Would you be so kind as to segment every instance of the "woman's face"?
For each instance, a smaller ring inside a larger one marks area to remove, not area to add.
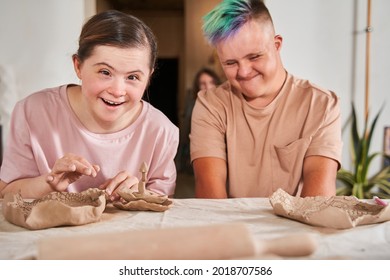
[[[212,77],[206,73],[202,73],[199,77],[199,89],[202,90],[208,90],[216,87],[215,81],[214,81],[213,77]]]
[[[141,105],[140,101],[148,84],[151,73],[150,64],[150,51],[146,48],[121,48],[110,46],[96,46],[91,56],[81,63],[76,59],[74,59],[74,66],[79,79],[82,81],[82,92],[86,108],[94,121],[103,127],[117,127],[118,123],[125,125],[128,120]]]

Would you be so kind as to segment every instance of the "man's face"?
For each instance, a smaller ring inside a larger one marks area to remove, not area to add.
[[[223,41],[219,42],[216,47],[223,69],[227,78],[235,89],[242,93],[250,104],[262,107],[266,106],[277,94],[281,86],[280,81],[280,75],[284,70],[280,58],[279,52],[281,47],[282,39],[280,36],[275,36],[273,29],[269,24],[251,20],[246,23],[232,36]]]

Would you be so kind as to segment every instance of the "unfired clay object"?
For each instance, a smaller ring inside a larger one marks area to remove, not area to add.
[[[384,222],[390,220],[390,206],[373,204],[359,200],[353,196],[342,196],[324,197],[320,196],[303,198],[299,197],[295,197],[290,195],[281,189],[279,189],[270,196],[270,202],[273,208],[275,214],[311,225],[339,229],[347,229],[357,226]]]
[[[156,211],[160,212],[168,210],[172,205],[172,201],[167,198],[169,197],[165,195],[161,195],[149,190],[146,190],[146,176],[149,169],[144,161],[140,167],[140,171],[142,175],[141,179],[138,184],[133,186],[129,189],[123,189],[118,191],[118,193],[121,197],[121,200],[113,203],[114,206],[122,210],[145,210]]]
[[[20,194],[7,193],[4,198],[2,210],[6,220],[16,225],[35,230],[65,225],[80,225],[95,222],[99,220],[105,208],[106,204],[105,192],[95,188],[91,188],[81,193],[55,192],[51,193],[40,199],[33,200],[29,202],[23,199]]]

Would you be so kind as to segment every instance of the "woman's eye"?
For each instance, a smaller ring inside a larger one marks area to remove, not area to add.
[[[138,80],[138,77],[135,75],[131,75],[127,77],[129,78],[127,79],[132,80]]]
[[[109,76],[110,74],[110,72],[106,70],[101,70],[98,72],[104,75]]]

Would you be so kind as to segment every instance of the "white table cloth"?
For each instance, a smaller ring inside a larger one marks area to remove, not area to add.
[[[390,259],[390,222],[356,227],[348,230],[338,230],[326,228],[315,227],[281,217],[275,215],[268,199],[264,198],[241,198],[239,199],[174,199],[172,208],[164,212],[122,211],[112,207],[107,207],[99,222],[80,226],[67,226],[33,231],[10,224],[0,213],[0,259],[33,259],[37,257],[39,240],[51,237],[68,236],[79,234],[109,233],[140,229],[147,229],[177,227],[196,226],[225,223],[245,223],[256,238],[261,240],[285,236],[294,233],[312,233],[318,241],[319,245],[316,251],[307,258],[312,259]]]

